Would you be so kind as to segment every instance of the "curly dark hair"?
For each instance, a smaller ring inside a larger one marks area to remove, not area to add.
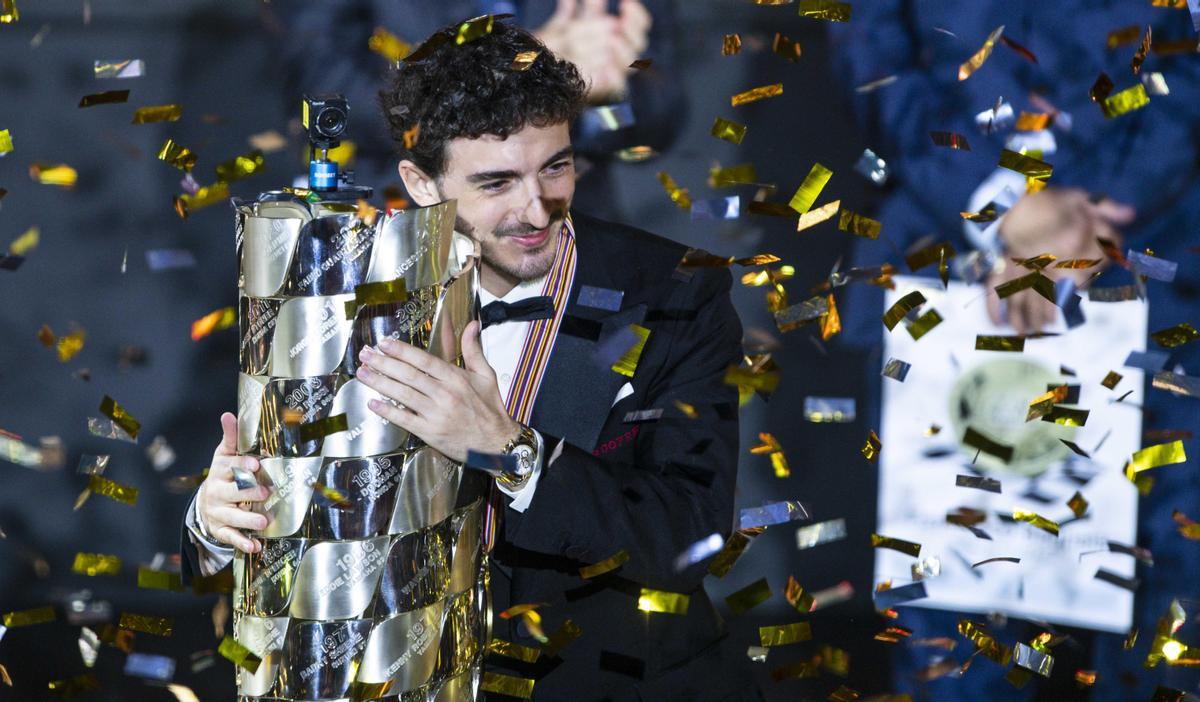
[[[401,158],[410,160],[428,175],[437,179],[445,172],[445,143],[456,138],[476,139],[486,134],[505,138],[529,125],[543,127],[574,120],[584,110],[587,87],[574,64],[556,57],[529,32],[501,21],[494,21],[491,33],[456,46],[457,23],[438,31],[390,73],[387,87],[379,92],[380,104]],[[513,70],[516,54],[530,51],[541,52],[531,66],[524,70]],[[419,134],[410,149],[405,146],[405,134],[419,124]]]

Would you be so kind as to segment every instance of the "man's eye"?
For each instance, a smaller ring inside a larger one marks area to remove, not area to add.
[[[564,161],[552,165],[546,169],[547,174],[554,175],[560,174],[570,166],[571,161]]]
[[[479,187],[483,190],[492,193],[500,192],[507,186],[507,181],[496,181],[494,182],[486,183]]]

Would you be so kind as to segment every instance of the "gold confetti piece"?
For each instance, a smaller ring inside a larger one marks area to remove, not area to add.
[[[535,679],[517,677],[489,671],[483,674],[481,689],[486,692],[490,692],[525,699],[531,699],[535,683]]]
[[[830,693],[827,698],[828,702],[852,702],[862,696],[857,691],[844,685],[840,685],[837,689]]]
[[[819,163],[815,163],[798,188],[789,202],[789,207],[801,215],[807,214],[832,176],[833,172]]]
[[[458,27],[455,42],[456,45],[461,45],[478,39],[491,33],[494,26],[494,15],[485,15],[465,21]]]
[[[157,158],[185,172],[190,172],[194,166],[197,160],[197,155],[193,153],[188,149],[177,144],[171,139],[167,139],[163,146],[157,154]]]
[[[256,673],[262,660],[247,648],[230,636],[225,636],[218,647],[218,653],[238,666],[245,669],[251,673]]]
[[[975,346],[975,350],[982,350],[1006,352],[1022,352],[1024,348],[1024,344],[1025,338],[1021,336],[977,335]]]
[[[14,147],[13,146],[11,134],[9,129],[0,130],[0,155],[12,152]]]
[[[299,426],[299,434],[301,442],[315,441],[332,434],[348,430],[348,419],[346,413],[336,414],[312,422],[304,423]],[[334,498],[333,502],[342,502],[345,498]]]
[[[978,625],[966,619],[961,619],[957,628],[959,633],[970,640],[983,655],[1003,666],[1007,666],[1011,659],[1011,649],[999,643],[993,636]]]
[[[1149,97],[1143,84],[1140,83],[1105,98],[1103,104],[1104,115],[1108,118],[1113,118],[1141,108],[1149,103]]]
[[[1036,513],[1022,510],[1014,510],[1012,516],[1014,520],[1026,522],[1053,535],[1058,536],[1059,532],[1059,524]]]
[[[1014,127],[1015,131],[1021,131],[1026,132],[1043,130],[1049,128],[1053,122],[1054,115],[1050,113],[1031,113],[1022,111],[1017,118]]]
[[[0,664],[0,682],[1,682],[9,687],[13,687],[13,682],[7,670],[3,664]]]
[[[795,62],[801,57],[802,49],[800,42],[792,40],[780,32],[776,32],[772,42],[772,51],[778,56],[790,62]]]
[[[960,65],[958,72],[958,81],[966,80],[984,64],[991,54],[995,44],[1000,38],[1004,29],[1004,25],[1001,25],[991,32],[979,50],[966,61]]]
[[[1072,497],[1068,500],[1067,505],[1075,516],[1077,518],[1081,518],[1086,512],[1089,505],[1088,501],[1084,498],[1080,492],[1076,491]]]
[[[193,194],[187,193],[177,196],[174,201],[174,207],[177,214],[185,220],[192,211],[223,202],[229,199],[229,186],[227,182],[219,181],[211,185],[202,187]]]
[[[648,58],[641,59],[638,59],[632,62],[629,66],[630,69],[639,70],[645,70],[651,67],[653,60]]]
[[[712,136],[732,143],[740,145],[743,140],[747,129],[746,125],[737,123],[717,116],[711,129]]]
[[[155,589],[182,592],[183,587],[180,573],[166,571],[161,571],[146,567],[139,567],[137,578],[137,587],[144,589]]]
[[[918,557],[921,549],[921,545],[916,543],[895,538],[882,536],[874,533],[871,536],[871,541],[872,547],[879,548],[886,548],[898,551],[912,557]]]
[[[141,425],[132,415],[109,396],[105,395],[102,399],[99,407],[99,411],[111,420],[127,434],[132,438],[136,438]]]
[[[1132,454],[1132,460],[1126,467],[1126,476],[1133,480],[1131,475],[1162,466],[1182,463],[1187,460],[1182,439],[1171,442],[1160,444],[1144,448]]]
[[[787,679],[800,678],[815,678],[820,676],[820,670],[818,664],[813,661],[801,661],[781,667],[772,671],[771,676],[777,682]],[[768,649],[763,648],[764,651]]]
[[[1081,670],[1075,671],[1075,681],[1081,685],[1090,687],[1096,682],[1097,676],[1096,671]]]
[[[488,644],[487,648],[488,652],[529,663],[535,662],[541,654],[541,649],[530,647],[496,638],[493,638]]]
[[[722,549],[710,564],[708,569],[709,573],[719,578],[724,577],[749,545],[752,537],[743,531],[734,531],[727,539]]]
[[[957,150],[971,151],[969,144],[964,136],[955,132],[941,131],[930,131],[929,135],[935,145]]]
[[[1021,559],[1017,557],[993,557],[971,564],[971,568],[976,568],[986,564],[1001,562],[1020,563]]]
[[[923,314],[905,328],[914,340],[918,340],[941,323],[943,319],[935,309],[931,309]]]
[[[561,651],[580,637],[583,633],[581,628],[572,621],[568,619],[555,631],[549,635],[543,643],[543,649],[548,657],[554,658],[558,656]]]
[[[615,570],[627,562],[630,558],[629,554],[625,549],[621,549],[613,555],[595,564],[580,568],[579,573],[581,578],[585,579],[589,579]]]
[[[741,614],[769,599],[773,595],[766,577],[761,579],[725,597],[725,601],[734,615]]]
[[[1024,259],[1011,258],[1012,261],[1021,267],[1034,271],[1040,271],[1045,269],[1045,267],[1056,260],[1056,256],[1049,253],[1045,253]]]
[[[617,151],[615,154],[620,161],[628,163],[639,163],[651,159],[659,154],[652,147],[643,145],[624,148]]]
[[[51,606],[45,606],[37,608],[7,612],[3,614],[3,625],[9,628],[13,628],[34,625],[54,621],[56,617],[55,609]]]
[[[905,257],[905,261],[910,270],[915,272],[929,265],[953,259],[958,254],[950,242],[939,242],[914,251]]]
[[[777,96],[783,94],[783,88],[782,83],[777,83],[751,89],[731,96],[731,106],[736,107],[745,104]]]
[[[786,645],[811,640],[811,627],[809,622],[797,622],[790,624],[759,627],[760,644],[765,647]]]
[[[1121,46],[1132,43],[1137,41],[1141,33],[1141,27],[1135,24],[1120,28],[1109,32],[1107,36],[1106,45],[1108,50],[1112,50]]]
[[[138,488],[122,484],[97,474],[90,474],[87,491],[107,497],[114,500],[131,506],[136,505],[139,492]]]
[[[168,617],[156,617],[148,615],[142,615],[123,612],[120,617],[118,626],[121,628],[159,636],[170,636],[173,632],[172,620]]]
[[[657,176],[670,198],[681,210],[688,211],[691,209],[691,202],[690,197],[686,188],[680,188],[666,171],[660,171]]]
[[[413,47],[383,27],[376,27],[367,42],[369,50],[383,57],[388,61],[394,63],[401,61],[411,52]]]
[[[1088,415],[1090,411],[1085,409],[1071,408],[1059,406],[1055,406],[1041,418],[1041,420],[1067,426],[1085,426]]]
[[[878,239],[881,229],[881,222],[844,209],[840,211],[838,229],[855,235],[873,240]]]
[[[718,188],[741,184],[751,184],[756,182],[757,174],[754,166],[751,162],[723,168],[718,166],[709,169],[708,185],[713,188]]]
[[[1152,37],[1152,30],[1151,26],[1147,26],[1140,45],[1135,54],[1131,60],[1131,68],[1133,75],[1139,75],[1141,67],[1151,47]]]
[[[638,603],[638,609],[647,612],[657,612],[686,615],[690,599],[689,595],[641,587]]]
[[[38,243],[42,240],[42,230],[35,227],[30,227],[29,229],[25,229],[25,233],[21,235],[8,246],[8,253],[12,253],[15,256],[23,256],[36,248]]]
[[[820,321],[821,337],[823,341],[827,341],[842,330],[840,317],[833,294],[831,293],[827,295],[827,312],[820,317]]]
[[[1166,348],[1173,348],[1194,340],[1200,337],[1200,333],[1190,323],[1182,323],[1172,327],[1164,329],[1151,333],[1150,336],[1156,343]]]
[[[1110,390],[1114,389],[1119,383],[1123,376],[1115,371],[1109,371],[1101,382],[1102,386]]]
[[[837,22],[850,22],[852,8],[850,4],[833,0],[799,0],[799,16]]]
[[[926,299],[920,291],[915,290],[908,293],[896,301],[886,312],[882,318],[884,324],[887,328],[890,331],[914,309],[925,303]]]
[[[727,368],[723,381],[725,384],[749,387],[754,390],[769,393],[774,392],[779,383],[779,374],[771,371],[755,372],[734,366]]]
[[[107,554],[77,552],[72,567],[73,572],[89,576],[108,575],[115,575],[120,572],[121,560],[118,556]]]
[[[881,442],[875,431],[871,430],[861,450],[862,455],[869,461],[874,461],[878,456],[881,450]]]
[[[1056,262],[1053,267],[1057,269],[1086,269],[1100,264],[1103,259],[1070,259]]]
[[[1042,180],[1048,179],[1052,175],[1053,165],[1027,155],[1003,148],[999,162],[999,167],[1015,171],[1027,177]]]
[[[408,297],[404,278],[399,278],[387,281],[360,284],[354,287],[355,299],[345,303],[345,314],[347,319],[353,319],[359,307],[366,305],[395,304],[405,301]]]
[[[48,689],[60,698],[67,699],[78,696],[84,693],[100,689],[100,682],[95,673],[90,672],[61,680],[55,680],[48,682]]]
[[[631,379],[634,375],[646,342],[650,333],[649,329],[632,323],[629,328],[636,334],[637,338],[633,345],[628,349],[624,353],[610,368],[615,372]]]
[[[1049,413],[1057,403],[1065,401],[1068,392],[1068,388],[1065,384],[1051,389],[1035,398],[1029,403],[1026,419],[1026,422],[1036,420]]]
[[[237,156],[232,159],[220,163],[215,167],[217,181],[228,183],[248,177],[262,170],[266,164],[262,152],[256,150],[248,154]]]
[[[131,123],[135,125],[162,122],[173,122],[178,120],[182,115],[182,106],[177,104],[168,104],[166,105],[141,107],[136,110]]]
[[[66,363],[76,356],[83,349],[86,336],[85,330],[76,328],[68,334],[58,339],[55,344],[56,351],[58,358],[61,363]]]
[[[525,71],[532,67],[534,63],[542,52],[538,50],[520,52],[516,54],[510,67],[510,70],[517,71]]]
[[[838,213],[840,206],[840,200],[835,200],[820,207],[802,214],[797,224],[797,231],[802,231],[827,220],[831,219],[834,215]]]
[[[806,614],[812,611],[814,602],[813,596],[804,589],[793,576],[789,575],[784,594],[786,601],[794,607],[799,612]]]
[[[237,322],[237,310],[231,306],[216,310],[193,322],[191,329],[191,340],[196,341],[216,331],[233,327]]]
[[[760,433],[759,438],[762,443],[750,449],[750,453],[759,455],[766,454],[770,457],[776,478],[787,478],[790,474],[790,469],[781,446],[772,434],[768,433]]]
[[[16,23],[19,19],[19,13],[14,0],[0,0],[0,23],[7,24]]]
[[[739,34],[735,33],[734,34],[724,35],[722,45],[722,55],[727,56],[735,55],[740,52],[742,46],[742,42]]]
[[[77,181],[77,173],[75,169],[65,164],[52,164],[37,162],[30,165],[29,172],[32,179],[42,184],[68,188],[74,187]]]
[[[86,95],[82,97],[78,105],[79,109],[101,104],[115,104],[127,102],[130,92],[131,91],[127,90],[115,90]]]

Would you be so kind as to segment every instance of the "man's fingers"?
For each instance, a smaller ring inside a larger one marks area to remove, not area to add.
[[[231,526],[223,526],[213,533],[214,538],[222,542],[228,544],[241,551],[248,554],[252,554],[258,552],[261,547],[258,541],[247,536]]]
[[[464,329],[461,340],[461,345],[465,367],[470,372],[494,376],[494,372],[484,355],[481,343],[480,326],[479,321],[472,321]]]
[[[1133,206],[1105,198],[1101,200],[1093,205],[1093,211],[1108,222],[1115,225],[1126,225],[1132,222],[1136,216],[1136,210]]]
[[[360,354],[360,358],[364,363],[359,372],[361,378],[362,368],[366,369],[369,375],[372,371],[402,383],[433,399],[439,395],[439,383],[427,374],[409,363],[374,351],[365,346]]]
[[[425,351],[399,341],[385,338],[379,342],[379,349],[385,355],[404,362],[427,374],[437,380],[443,380],[453,373],[457,368]]]
[[[578,16],[582,18],[597,16],[607,14],[607,0],[582,0],[579,7]]]
[[[223,436],[222,441],[217,451],[217,455],[235,455],[237,451],[238,437],[237,417],[230,412],[226,412],[221,415],[220,420]]]
[[[556,26],[565,23],[574,17],[578,11],[578,0],[558,0],[556,8],[553,14],[547,22],[545,26]]]
[[[988,316],[992,323],[998,325],[1002,324],[1001,314],[1002,300],[991,289],[986,297],[986,304]]]
[[[619,15],[622,34],[635,48],[639,52],[645,49],[647,42],[649,29],[652,25],[652,16],[642,3],[638,0],[622,0],[619,6]]]
[[[214,509],[212,522],[224,526],[231,526],[238,529],[258,531],[265,528],[269,523],[267,516],[233,506],[228,506]]]
[[[431,398],[408,385],[366,367],[361,367],[358,372],[358,377],[361,382],[386,397],[396,401],[420,414],[427,412],[431,406]]]
[[[418,415],[409,410],[400,408],[380,400],[373,399],[368,401],[368,408],[379,416],[419,437],[422,437],[422,430],[425,426]]]

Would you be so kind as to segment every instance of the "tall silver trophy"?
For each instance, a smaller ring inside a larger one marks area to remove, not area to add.
[[[237,689],[242,700],[414,700],[443,702],[477,699],[490,623],[489,579],[483,534],[488,484],[486,474],[467,470],[367,409],[368,399],[385,399],[355,379],[359,350],[388,336],[409,343],[451,362],[460,362],[462,329],[477,315],[478,251],[476,242],[454,231],[455,202],[373,215],[360,201],[367,189],[338,186],[335,163],[332,185],[324,150],[337,140],[315,141],[310,188],[268,192],[251,201],[234,200],[240,272],[239,452],[260,458],[259,482],[272,488],[270,498],[255,508],[270,516],[259,554],[239,554],[234,563],[235,639],[262,660],[255,672],[238,668]],[[311,133],[323,123],[322,100],[306,97],[305,121]]]

